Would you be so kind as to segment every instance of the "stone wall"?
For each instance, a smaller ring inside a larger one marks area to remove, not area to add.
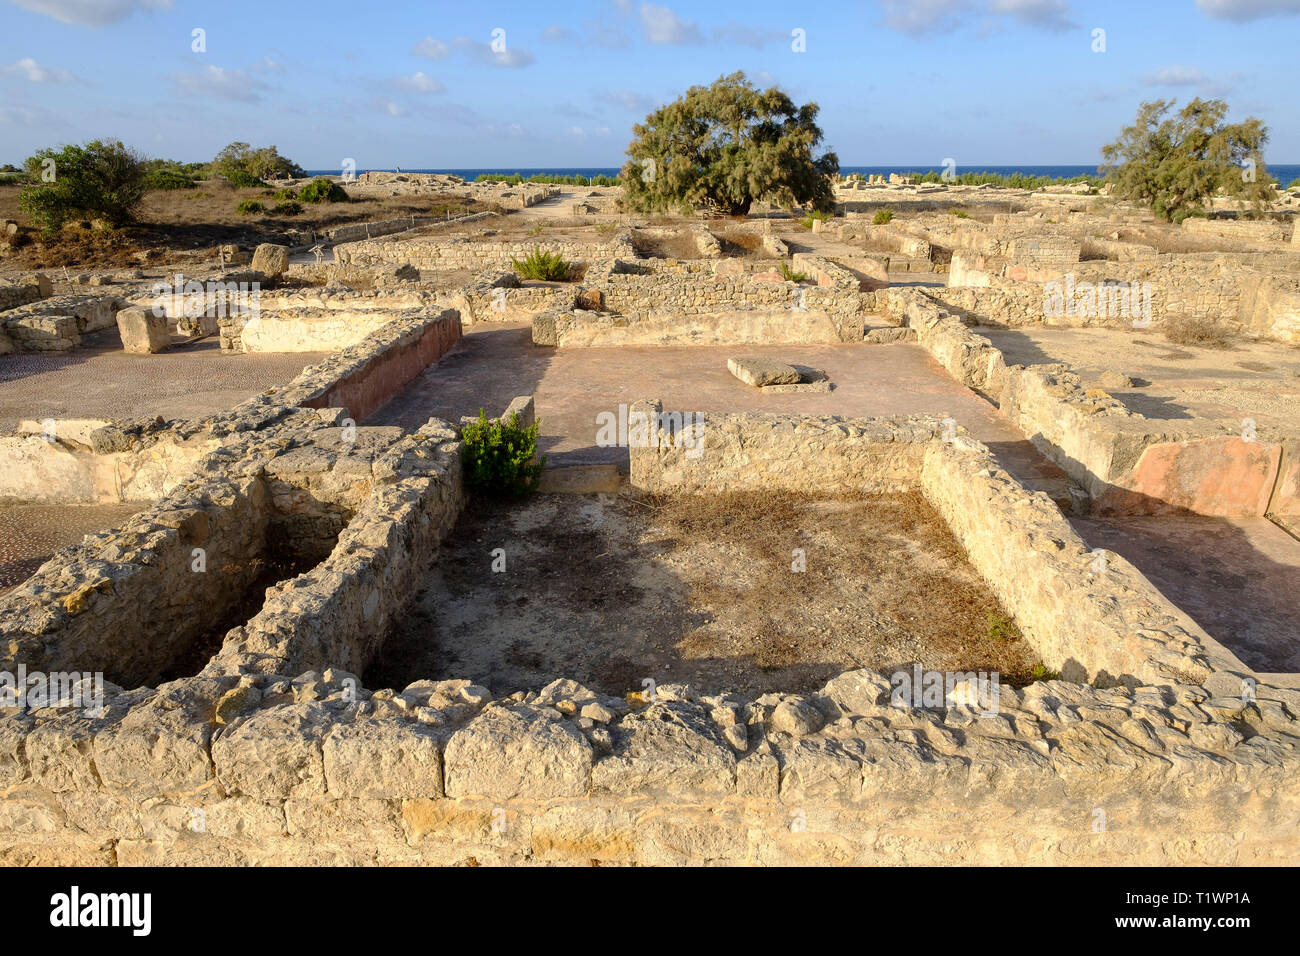
[[[61,295],[31,302],[0,314],[0,326],[17,351],[65,351],[80,346],[82,335],[114,326],[117,312],[126,305],[125,301],[114,296]]]
[[[223,343],[238,341],[240,350],[247,352],[292,352],[333,351],[353,346],[392,320],[392,314],[375,311],[329,309],[325,310],[302,310],[294,312],[259,312],[254,320],[244,321],[244,316],[232,316],[229,331],[224,320],[221,327]]]
[[[425,368],[437,360],[461,338],[460,314],[452,308],[434,314],[408,313],[393,318],[358,344],[331,355],[323,362],[308,369],[281,390],[272,390],[278,401],[310,408],[342,407],[349,410],[354,420],[361,421],[381,406]]]
[[[990,399],[1046,455],[1062,467],[1091,497],[1091,508],[1098,513],[1131,514],[1191,513],[1232,517],[1294,512],[1296,506],[1288,483],[1278,481],[1285,443],[1294,441],[1293,436],[1262,433],[1257,441],[1247,443],[1233,430],[1213,421],[1152,422],[1105,394],[1085,390],[1080,379],[1064,365],[1008,366],[1001,352],[946,309],[916,290],[889,290],[888,311],[917,333],[918,340],[957,380]]]
[[[1252,242],[1284,242],[1290,239],[1293,227],[1284,222],[1275,220],[1241,220],[1218,218],[1191,217],[1182,221],[1181,228],[1184,232],[1197,236],[1231,239]]]
[[[485,270],[511,270],[513,260],[522,260],[535,249],[557,253],[569,263],[585,263],[599,259],[635,257],[629,234],[625,233],[608,240],[594,239],[550,239],[543,237],[516,241],[431,238],[420,237],[403,240],[368,240],[341,244],[334,248],[335,261],[344,265],[374,265],[383,263],[410,264],[418,269],[440,271],[467,270],[475,273]]]

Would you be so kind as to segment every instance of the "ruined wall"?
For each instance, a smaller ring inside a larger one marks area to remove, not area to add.
[[[1197,236],[1231,239],[1252,242],[1284,242],[1290,239],[1293,227],[1282,221],[1270,220],[1240,220],[1217,218],[1189,217],[1181,223],[1182,231]]]
[[[391,320],[391,314],[374,311],[345,311],[341,309],[277,312],[261,311],[254,320],[242,321],[243,317],[234,316],[229,333],[222,325],[223,341],[237,337],[243,352],[290,352],[335,351],[355,345]]]
[[[543,237],[516,241],[481,241],[465,239],[415,238],[404,240],[370,240],[341,244],[334,248],[335,262],[345,265],[374,265],[383,263],[410,264],[419,270],[454,271],[510,270],[514,259],[522,260],[535,249],[558,253],[568,262],[583,263],[599,259],[636,256],[627,233],[608,240],[568,239],[555,240]]]
[[[80,346],[82,335],[111,327],[115,324],[117,312],[126,305],[125,301],[114,296],[61,295],[31,302],[0,314],[0,325],[14,347],[20,351],[66,351]]]
[[[1283,436],[1262,435],[1251,443],[1223,426],[1209,421],[1151,422],[1108,395],[1083,388],[1080,378],[1062,365],[1009,367],[1000,351],[986,339],[971,331],[954,315],[915,290],[889,290],[889,311],[917,332],[918,340],[957,380],[989,398],[1048,457],[1055,461],[1090,495],[1095,513],[1162,514],[1186,512],[1224,516],[1257,516],[1270,510],[1287,514],[1294,503],[1274,493],[1281,464]]]
[[[394,318],[358,344],[331,355],[323,362],[310,368],[283,389],[275,393],[278,401],[310,408],[342,407],[348,409],[354,421],[362,421],[429,365],[438,359],[459,340],[462,332],[459,313],[451,308],[435,314],[420,313],[406,314]]]

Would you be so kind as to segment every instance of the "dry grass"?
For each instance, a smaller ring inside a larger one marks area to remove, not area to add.
[[[1206,317],[1174,316],[1169,319],[1164,329],[1164,336],[1168,341],[1178,345],[1217,349],[1233,349],[1234,334]]]
[[[860,622],[868,634],[873,628],[886,644],[898,631],[923,641],[928,651],[952,667],[966,666],[1001,672],[1010,683],[1028,682],[1035,657],[994,597],[968,573],[965,554],[940,517],[919,494],[897,494],[814,501],[790,494],[741,492],[691,500],[689,507],[679,499],[651,499],[656,521],[677,538],[676,546],[721,547],[745,563],[747,581],[739,588],[736,579],[716,575],[693,583],[693,598],[710,609],[743,608],[741,615],[728,615],[726,633],[707,627],[689,636],[682,647],[691,656],[712,656],[739,652],[734,637],[743,632],[747,650],[764,672],[803,667],[823,649],[842,656],[847,648],[833,649],[836,637],[810,634],[810,609],[822,600],[839,600],[846,575],[860,576],[873,620]],[[806,571],[792,573],[793,549],[802,548],[808,557]],[[847,653],[862,653],[877,666],[885,662],[865,647]]]

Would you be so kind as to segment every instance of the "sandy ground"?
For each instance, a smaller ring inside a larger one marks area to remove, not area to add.
[[[891,671],[918,661],[926,668],[999,670],[1006,680],[1025,679],[1036,660],[936,514],[918,496],[896,495],[856,500],[812,501],[753,494],[700,501],[545,495],[507,506],[478,502],[463,516],[428,576],[409,618],[395,628],[365,679],[366,687],[402,687],[418,678],[470,678],[501,694],[536,688],[563,676],[616,696],[641,688],[643,679],[688,683],[699,692],[813,691],[837,672],[862,665]],[[493,572],[494,549],[504,549],[504,571]],[[802,549],[806,570],[793,570]]]

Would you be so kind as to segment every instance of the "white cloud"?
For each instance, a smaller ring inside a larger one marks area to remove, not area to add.
[[[1150,86],[1194,86],[1205,82],[1207,78],[1200,70],[1192,67],[1178,66],[1173,66],[1159,70],[1144,77],[1143,82]]]
[[[1197,5],[1203,12],[1212,17],[1238,22],[1245,22],[1272,16],[1300,14],[1300,0],[1197,0]]]
[[[675,45],[694,44],[702,42],[700,31],[694,22],[681,20],[670,8],[649,3],[643,3],[640,8],[640,22],[648,43],[660,45]]]
[[[1009,20],[1028,27],[1059,32],[1077,27],[1070,17],[1070,7],[1067,0],[881,0],[885,24],[893,29],[912,34],[947,32],[962,26],[982,22],[986,30],[990,23]]]
[[[1024,25],[1060,32],[1071,29],[1077,26],[1070,18],[1070,8],[1067,0],[991,0],[988,12],[994,16],[1009,16]]]
[[[790,40],[790,34],[789,30],[767,30],[740,23],[733,22],[711,30],[711,38],[717,42],[728,42],[760,49],[769,42]]]
[[[173,0],[11,0],[14,4],[34,12],[49,16],[62,22],[82,26],[101,27],[122,21],[138,10],[171,10]]]
[[[393,117],[400,117],[406,114],[406,110],[401,107],[396,103],[392,101],[387,101],[384,107],[384,112]]]
[[[286,71],[283,65],[272,57],[266,54],[259,64],[250,69],[254,72],[267,72],[279,74],[284,74]]]
[[[184,92],[199,95],[209,96],[241,102],[258,102],[261,98],[261,91],[267,89],[267,85],[243,70],[227,70],[210,64],[197,73],[174,73],[172,78],[177,87]]]
[[[635,113],[644,114],[648,113],[658,105],[658,101],[649,96],[629,90],[608,90],[600,92],[597,98],[602,102]]]
[[[424,39],[413,45],[411,52],[415,55],[434,60],[442,59],[450,55],[450,48],[441,40],[426,36]]]
[[[41,67],[33,58],[27,57],[3,67],[3,73],[14,75],[20,75],[30,82],[35,83],[54,83],[59,84],[73,82],[76,78],[70,73],[64,70]]]
[[[403,76],[394,80],[394,85],[401,89],[424,93],[440,93],[445,92],[445,86],[438,80],[421,71],[417,72],[409,76]]]
[[[535,56],[525,48],[510,44],[506,44],[504,49],[496,52],[489,43],[476,41],[464,36],[453,38],[452,45],[456,48],[462,50],[481,62],[509,68],[520,68],[533,64]]]

